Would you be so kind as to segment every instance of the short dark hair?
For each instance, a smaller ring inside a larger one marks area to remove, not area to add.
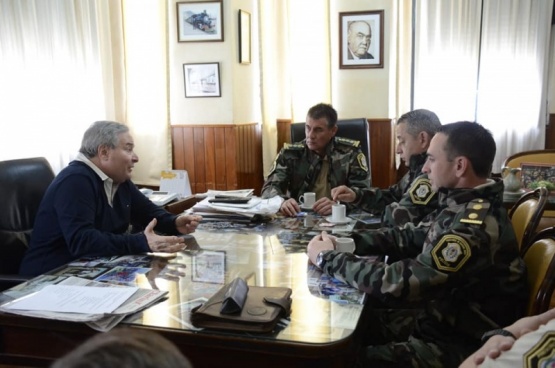
[[[184,357],[174,344],[159,334],[151,331],[126,328],[118,328],[109,332],[95,335],[63,357],[54,362],[51,368],[92,368],[115,367],[158,368],[191,368],[192,366],[188,359]]]
[[[407,130],[406,128],[407,133],[414,137],[416,137],[419,133],[423,131],[429,134],[430,138],[433,137],[438,130],[441,126],[441,123],[437,115],[433,112],[429,110],[425,109],[417,109],[408,112],[402,115],[398,119],[396,124],[406,123]]]
[[[335,109],[329,104],[323,103],[318,104],[313,106],[308,110],[307,116],[313,119],[317,119],[326,118],[328,124],[328,128],[334,127],[337,123],[337,113]]]
[[[496,152],[496,144],[491,132],[476,122],[461,121],[453,123],[442,125],[438,132],[446,135],[447,139],[444,148],[450,161],[459,156],[465,156],[470,162],[476,175],[482,178],[486,178],[490,176]]]

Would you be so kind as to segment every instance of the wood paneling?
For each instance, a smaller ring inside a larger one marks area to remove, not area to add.
[[[260,125],[256,123],[246,123],[248,124],[224,125],[178,125],[172,126],[172,146],[173,168],[187,170],[191,186],[192,193],[200,193],[205,192],[209,189],[224,190],[230,190],[252,188],[259,194],[263,183],[262,162],[262,141]]]
[[[550,114],[549,119],[549,123],[546,128],[545,148],[548,149],[555,149],[555,114]],[[554,10],[555,12],[555,8],[554,6]]]
[[[368,119],[369,126],[370,146],[370,161],[372,176],[372,186],[382,188],[386,188],[397,182],[397,171],[395,167],[395,155],[394,148],[395,142],[393,122],[391,119]],[[290,129],[291,119],[277,119],[278,147],[278,152],[285,142],[290,142]]]

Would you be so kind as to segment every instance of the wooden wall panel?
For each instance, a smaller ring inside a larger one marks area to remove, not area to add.
[[[555,114],[550,114],[549,119],[549,123],[546,128],[546,132],[545,147],[547,149],[555,149]],[[555,8],[554,6],[554,10],[555,12]]]
[[[277,154],[281,150],[284,144],[285,143],[289,143],[291,140],[291,136],[290,129],[291,119],[277,119],[277,140],[278,138],[277,147]]]
[[[262,162],[262,141],[260,125],[256,123],[225,125],[178,125],[172,126],[172,146],[173,168],[187,170],[193,194],[205,192],[209,189],[226,190],[253,188],[256,194],[259,195],[263,183]]]

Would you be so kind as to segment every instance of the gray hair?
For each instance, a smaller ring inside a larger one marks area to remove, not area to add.
[[[441,127],[441,123],[439,119],[435,113],[429,110],[423,109],[418,109],[411,111],[404,114],[398,119],[396,124],[406,123],[407,128],[406,132],[415,138],[419,133],[423,131],[429,134],[430,138],[434,136]]]
[[[106,146],[110,148],[116,148],[119,142],[119,134],[128,132],[129,128],[121,123],[110,121],[96,121],[85,131],[79,151],[80,152],[90,159],[96,156],[98,152],[98,148],[102,146]]]

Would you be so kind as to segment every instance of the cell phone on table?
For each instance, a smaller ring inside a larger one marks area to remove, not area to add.
[[[249,202],[251,198],[240,197],[220,196],[215,196],[215,198],[209,200],[210,203],[220,203],[239,204],[245,204]]]

